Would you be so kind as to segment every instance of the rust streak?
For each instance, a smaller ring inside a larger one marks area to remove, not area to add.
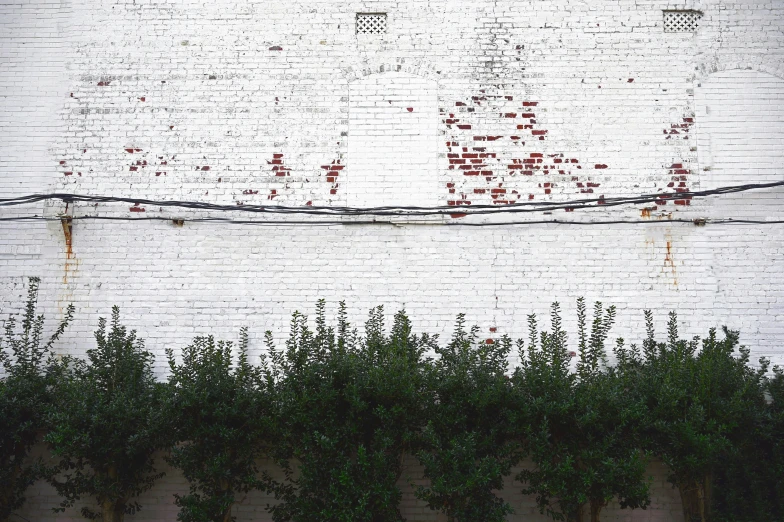
[[[670,268],[673,278],[673,285],[677,287],[678,286],[677,273],[673,256],[672,251],[672,242],[668,239],[666,243],[666,251],[667,251],[664,262],[664,266]]]
[[[66,259],[73,259],[72,236],[72,218],[68,217],[63,217],[65,218],[61,218],[61,222],[64,234],[66,247]]]
[[[70,273],[76,268],[78,262],[74,258],[72,238],[73,240],[72,231],[72,217],[61,217],[61,223],[64,234],[66,250],[66,257],[64,267],[63,283],[68,285]]]

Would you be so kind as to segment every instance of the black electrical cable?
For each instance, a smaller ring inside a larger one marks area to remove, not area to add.
[[[784,220],[768,221],[732,219],[704,220],[679,219],[657,220],[612,220],[590,221],[575,221],[559,220],[532,221],[507,222],[487,223],[447,223],[448,226],[483,227],[492,226],[514,226],[536,224],[579,225],[584,225],[588,226],[593,225],[638,224],[663,224],[682,223],[700,226],[724,224],[740,224],[755,225],[762,224],[766,225],[775,224],[784,224]]]
[[[397,226],[402,225],[446,226],[485,227],[540,225],[579,225],[583,226],[624,224],[637,225],[654,225],[687,224],[700,226],[709,225],[763,225],[784,224],[784,220],[773,220],[769,221],[725,218],[719,219],[681,219],[641,220],[605,220],[583,221],[551,219],[553,220],[544,220],[488,222],[467,222],[463,221],[420,223],[368,220],[357,221],[295,220],[240,220],[228,218],[194,218],[186,220],[182,219],[183,223],[215,223],[245,225],[272,226],[294,226],[301,225],[324,226],[379,225]],[[168,222],[177,221],[176,218],[156,216],[144,217],[137,217],[84,215],[61,217],[27,216],[0,218],[0,222],[31,221],[81,221],[85,220],[134,222],[139,221],[164,221]]]
[[[601,208],[623,205],[651,203],[683,200],[784,186],[784,181],[770,183],[727,186],[709,190],[668,193],[649,194],[627,197],[581,199],[558,202],[526,202],[503,205],[481,205],[422,207],[413,206],[353,207],[336,207],[314,206],[295,207],[272,205],[223,205],[192,201],[167,200],[163,201],[136,198],[105,196],[96,196],[62,193],[38,194],[14,198],[0,199],[0,207],[22,205],[51,200],[60,200],[67,203],[125,203],[163,207],[171,207],[213,211],[288,214],[351,216],[371,215],[376,216],[412,216],[439,215],[456,213],[474,215],[540,212],[564,209]]]

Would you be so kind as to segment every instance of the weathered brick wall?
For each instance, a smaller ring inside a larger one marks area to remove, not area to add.
[[[602,520],[609,522],[681,522],[682,516],[678,492],[662,478],[665,470],[660,463],[652,463],[648,469],[651,480],[652,503],[644,510],[622,510],[615,502],[608,505],[602,512]],[[142,495],[139,500],[143,510],[126,520],[149,522],[173,522],[176,518],[178,509],[173,500],[173,495],[188,493],[187,483],[179,472],[169,467],[161,459],[158,469],[167,474],[156,487]],[[414,487],[423,483],[422,470],[414,458],[406,457],[403,463],[403,471],[398,484],[402,491],[401,512],[410,522],[446,522],[446,517],[428,508],[426,504],[415,497]],[[36,484],[31,492],[31,501],[26,505],[22,514],[31,521],[69,522],[79,520],[78,510],[90,502],[83,502],[55,517],[50,509],[60,504],[60,500],[55,491],[45,484]],[[533,497],[520,494],[521,485],[512,478],[523,468],[516,468],[506,482],[502,495],[516,512],[508,518],[511,522],[544,522],[551,519],[540,513]],[[272,518],[265,507],[276,502],[274,497],[260,492],[251,492],[232,510],[238,521],[271,522]],[[282,473],[268,462],[258,463],[277,478],[282,478]]]
[[[194,217],[282,218],[126,204],[47,204],[0,209],[0,218],[29,214],[184,219],[182,227],[167,221],[75,221],[69,237],[59,222],[0,222],[0,309],[5,314],[22,304],[26,276],[42,276],[41,309],[55,319],[69,302],[77,305],[77,319],[58,349],[80,355],[90,346],[97,319],[116,303],[154,352],[184,346],[193,335],[208,333],[235,338],[240,325],[250,325],[252,349],[258,352],[266,328],[282,339],[294,309],[312,313],[317,298],[347,301],[353,322],[361,323],[368,308],[382,303],[390,313],[405,305],[419,331],[447,334],[461,311],[487,335],[524,336],[527,313],[545,314],[552,300],[562,301],[571,330],[576,296],[618,306],[616,333],[634,341],[642,330],[642,308],[653,308],[661,331],[669,309],[678,310],[687,336],[724,324],[740,329],[753,354],[784,362],[783,225],[682,224],[671,219],[783,220],[781,188],[712,198],[487,218],[460,215],[470,206],[625,196],[784,180],[784,3],[634,0],[440,1],[248,2],[0,0],[0,197],[56,192],[215,203],[304,206],[447,205],[455,207],[451,217],[379,219],[379,224],[256,225],[192,222]],[[664,33],[662,10],[697,9],[704,13],[697,33]],[[386,35],[355,35],[356,12],[387,12],[389,29]],[[507,219],[525,223],[513,226],[473,227],[478,222]],[[634,515],[634,520],[667,520],[649,511]],[[166,496],[178,483],[173,480],[151,494]],[[662,510],[677,509],[665,494]],[[565,219],[579,224],[533,223]],[[610,220],[630,223],[589,225]]]

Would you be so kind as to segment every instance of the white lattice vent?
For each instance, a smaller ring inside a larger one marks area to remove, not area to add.
[[[668,10],[664,12],[664,31],[668,33],[683,32],[696,32],[698,28],[699,22],[703,15],[703,12],[692,10]]]
[[[386,13],[357,13],[356,18],[356,34],[385,34],[387,31],[387,17]]]

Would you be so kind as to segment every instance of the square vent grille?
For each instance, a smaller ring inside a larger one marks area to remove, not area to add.
[[[356,34],[385,34],[387,31],[387,17],[386,13],[357,13],[356,18]]]
[[[692,10],[670,10],[664,12],[664,31],[668,33],[685,32],[689,32],[693,33],[697,31],[699,22],[703,15],[701,12]]]

